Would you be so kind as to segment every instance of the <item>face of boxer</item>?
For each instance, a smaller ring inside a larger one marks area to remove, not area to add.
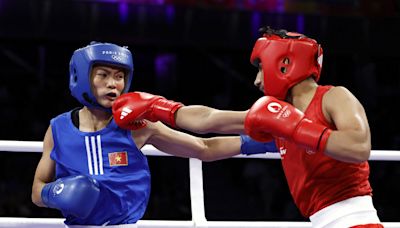
[[[117,67],[102,65],[95,65],[92,70],[91,73],[92,91],[97,100],[99,104],[106,108],[110,108],[117,97],[120,96],[124,88],[126,75],[123,69]]]
[[[261,65],[261,63],[260,63],[258,68],[258,72],[256,76],[256,78],[254,82],[254,84],[260,91],[264,93],[264,76],[263,71]]]
[[[262,63],[260,62],[258,65],[258,70],[254,84],[260,91],[264,93],[264,75],[262,67]],[[284,58],[282,62],[286,65],[288,65],[290,62],[289,58]],[[286,73],[287,69],[286,67],[283,67],[280,69],[282,73]]]

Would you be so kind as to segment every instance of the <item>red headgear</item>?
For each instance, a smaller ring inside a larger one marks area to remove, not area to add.
[[[315,79],[318,82],[322,66],[323,51],[319,44],[315,40],[298,33],[287,32],[284,30],[275,31],[270,29],[263,36],[256,41],[251,54],[251,63],[257,66],[261,63],[264,76],[264,91],[265,95],[272,96],[282,100],[286,99],[287,91],[297,83],[313,75]]]

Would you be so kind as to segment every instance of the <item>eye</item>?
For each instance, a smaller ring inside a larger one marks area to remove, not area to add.
[[[121,73],[120,74],[116,74],[115,77],[115,78],[119,80],[123,80],[125,77],[125,75]]]
[[[103,77],[107,77],[107,74],[104,72],[97,72],[96,75]]]

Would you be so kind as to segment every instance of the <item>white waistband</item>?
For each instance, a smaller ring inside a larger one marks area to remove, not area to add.
[[[113,228],[138,228],[137,224],[122,224],[120,225],[113,225],[105,226],[107,225],[101,226],[84,225],[65,225],[66,228],[98,228],[102,227]]]
[[[313,228],[325,228],[348,227],[358,225],[376,223],[380,223],[376,210],[373,205],[372,197],[368,195],[369,196],[360,196],[354,197],[341,201],[322,209],[311,216],[310,218]]]

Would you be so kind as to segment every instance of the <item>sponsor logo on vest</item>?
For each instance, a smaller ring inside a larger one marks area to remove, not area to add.
[[[282,147],[279,148],[281,156],[284,156],[285,155],[287,151],[286,148]]]

